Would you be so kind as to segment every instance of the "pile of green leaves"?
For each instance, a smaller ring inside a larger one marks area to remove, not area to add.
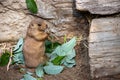
[[[75,37],[73,38],[68,42],[65,43],[61,45],[60,44],[55,42],[56,43],[51,43],[50,41],[46,41],[46,51],[49,58],[49,61],[45,64],[41,64],[36,68],[35,72],[38,77],[43,77],[45,73],[48,74],[54,75],[57,74],[61,73],[63,71],[64,67],[68,67],[70,68],[74,66],[76,64],[74,58],[76,55],[74,47],[75,47],[76,43],[76,39]],[[28,76],[29,78],[29,80],[38,80],[31,75],[33,74],[30,74],[26,73],[23,78],[22,80],[28,80]],[[50,49],[52,50],[49,50]],[[52,53],[49,53],[50,52]]]
[[[64,67],[68,67],[70,68],[74,66],[76,64],[74,58],[76,55],[74,47],[75,47],[76,43],[76,39],[75,37],[70,40],[71,41],[66,42],[63,44],[62,45],[57,42],[52,43],[52,42],[47,40],[46,42],[45,40],[45,43],[46,51],[45,51],[47,56],[49,57],[49,61],[45,64],[41,64],[36,68],[35,72],[37,76],[41,79],[41,77],[43,77],[45,73],[48,74],[54,75],[57,74],[61,73],[64,69]],[[23,38],[20,38],[17,44],[13,50],[13,59],[12,63],[13,62],[16,64],[24,64],[24,59],[22,51],[24,42]],[[10,54],[9,52],[5,52],[0,59],[0,66],[3,66],[7,64],[9,60]],[[32,76],[32,72],[31,75],[28,71],[23,77],[21,80],[38,80]]]

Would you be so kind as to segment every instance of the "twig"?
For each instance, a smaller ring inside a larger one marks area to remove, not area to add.
[[[87,48],[89,48],[87,44],[83,43],[83,45]]]
[[[10,48],[10,56],[9,61],[7,65],[7,72],[9,69],[10,65],[12,61],[12,56],[13,56],[12,52],[12,48]]]
[[[4,42],[3,53],[5,53],[6,48],[7,44],[5,43]]]

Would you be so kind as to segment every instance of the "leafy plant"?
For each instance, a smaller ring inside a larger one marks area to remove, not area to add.
[[[59,43],[55,42],[53,43],[49,41],[46,41],[46,45],[45,43],[46,48],[46,52],[49,53],[50,53],[48,57],[51,59],[45,64],[41,65],[41,64],[36,68],[35,72],[38,77],[40,77],[40,80],[42,76],[43,77],[46,72],[46,74],[50,74],[54,75],[59,73],[62,72],[65,66],[68,67],[72,67],[76,64],[74,58],[76,55],[74,47],[75,47],[76,43],[76,37],[72,38],[70,41],[66,42],[65,40],[65,43],[61,45]],[[14,54],[13,59],[16,63],[20,63],[24,64],[24,60],[22,52],[23,42],[23,38],[20,38],[18,42],[13,51],[14,51]],[[35,78],[31,75],[33,74],[28,73],[27,72],[21,80],[37,80],[37,78]]]
[[[44,75],[44,71],[46,74],[50,74],[54,75],[59,73],[63,71],[64,67],[64,66],[69,67],[73,67],[75,65],[75,61],[74,58],[76,54],[75,53],[74,46],[75,48],[76,42],[76,38],[75,37],[70,40],[70,41],[58,46],[49,56],[50,58],[49,62],[47,62],[47,64],[45,66],[41,65],[37,67],[36,72],[36,73],[38,77],[42,77]]]
[[[23,42],[24,44],[23,38],[20,38],[18,42],[13,51],[14,55],[13,54],[13,59],[14,63],[19,64],[24,64],[24,59],[22,51],[23,47]]]
[[[71,67],[75,65],[75,62],[74,63],[70,63],[70,60],[72,60],[75,57],[76,54],[75,54],[75,51],[74,48],[76,44],[76,38],[75,37],[70,40],[70,41],[63,44],[60,46],[57,47],[51,54],[50,56],[50,61],[52,61],[53,62],[53,64],[65,64],[65,66],[69,67],[68,64],[70,64],[73,65]],[[66,64],[65,63],[66,63]]]
[[[9,51],[5,51],[5,54],[4,52],[0,58],[0,66],[4,66],[8,64],[10,56],[10,52]]]
[[[45,53],[52,53],[57,46],[62,45],[60,43],[56,42],[52,42],[48,40],[46,40],[45,43]]]
[[[38,9],[35,1],[33,0],[26,0],[27,7],[30,12],[36,14],[38,11]]]

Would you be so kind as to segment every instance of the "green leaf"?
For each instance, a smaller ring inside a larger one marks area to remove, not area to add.
[[[48,40],[45,41],[45,46],[46,48],[45,53],[52,53],[55,48],[60,45],[62,45],[60,43],[56,42],[54,42],[54,43]]]
[[[26,0],[27,7],[28,9],[31,13],[35,13],[35,15],[38,11],[38,9],[35,1],[33,0]]]
[[[69,51],[66,56],[68,59],[71,59],[75,57],[76,56],[75,49],[73,49]]]
[[[61,46],[63,50],[63,51],[68,52],[74,48],[76,44],[76,37],[73,37],[70,41],[65,43]],[[59,53],[58,55],[60,55]]]
[[[43,69],[43,65],[40,65],[36,68],[35,72],[38,77],[43,77],[44,74]]]
[[[75,63],[75,60],[73,59],[66,59],[66,62],[70,64]]]
[[[48,74],[53,74],[54,75],[59,73],[63,71],[61,70],[63,70],[64,66],[60,66],[52,65],[47,65],[49,66],[44,66],[44,71]]]
[[[76,65],[76,63],[74,57],[76,56],[75,51],[75,49],[74,49],[70,51],[69,52],[65,58],[61,61],[61,64],[63,64],[67,67],[74,67],[72,66]]]
[[[50,56],[50,61],[55,65],[59,65],[63,64],[68,67],[71,67],[75,65],[76,64],[74,59],[73,59],[76,55],[74,47],[75,47],[76,43],[76,38],[75,37],[70,40],[70,41],[65,43],[60,46],[59,46],[54,50]]]
[[[23,38],[20,38],[17,43],[17,44],[14,49],[13,52],[14,53],[13,57],[13,61],[17,64],[24,64],[24,59],[22,51],[23,49],[23,45],[24,41]]]
[[[58,46],[53,52],[52,54],[57,54],[59,56],[65,56],[66,54],[66,53],[62,47],[60,46]]]
[[[6,51],[5,50],[5,54],[4,52],[0,58],[0,66],[4,66],[8,64],[10,56],[10,52]]]
[[[50,56],[49,54],[49,59],[50,57],[49,61],[51,61],[55,59],[58,55],[56,54],[51,54]]]
[[[64,64],[65,66],[70,68],[74,66],[76,64],[74,63],[70,63],[64,62]]]
[[[57,56],[54,60],[50,61],[55,65],[60,65],[62,60],[63,60],[65,56]]]
[[[14,51],[13,49],[14,53],[16,53],[22,51],[23,41],[24,43],[23,38],[20,38],[17,43],[17,44],[14,49]]]
[[[53,54],[57,54],[59,56],[66,56],[69,52],[70,50],[71,52],[72,48],[73,50],[76,44],[76,38],[75,37],[73,38],[68,42],[65,43],[60,46],[59,46],[51,53]]]
[[[25,74],[22,80],[38,80],[29,74]]]
[[[13,55],[13,61],[17,64],[24,64],[24,57],[22,52],[20,52],[18,53]]]

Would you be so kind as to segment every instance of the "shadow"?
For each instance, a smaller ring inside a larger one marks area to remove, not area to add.
[[[73,8],[72,6],[73,12],[73,17],[75,17],[76,27],[80,28],[80,32],[82,32],[83,38],[83,39],[80,43],[79,48],[78,46],[78,50],[77,53],[78,51],[77,55],[78,53],[77,57],[78,55],[80,59],[80,62],[79,62],[81,66],[78,67],[80,67],[79,70],[80,71],[79,75],[81,79],[82,80],[90,80],[91,79],[90,72],[89,57],[88,48],[84,45],[85,43],[88,47],[88,40],[87,39],[89,35],[89,27],[90,29],[88,21],[86,17],[86,15],[90,14],[86,12],[80,12],[80,11],[76,9],[75,0],[73,0]]]

